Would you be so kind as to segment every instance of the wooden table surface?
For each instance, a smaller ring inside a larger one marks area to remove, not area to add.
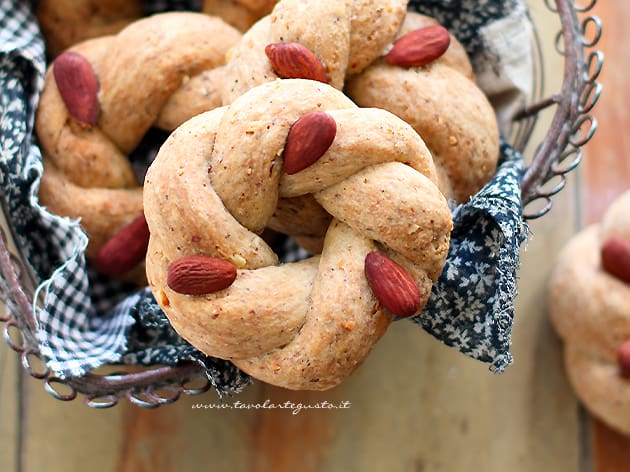
[[[630,137],[622,131],[630,127],[626,103],[630,103],[630,86],[624,76],[625,59],[630,59],[630,41],[623,40],[630,18],[630,2],[600,0],[594,11],[602,20],[605,32],[599,46],[607,56],[601,80],[605,92],[595,110],[600,129],[587,147],[583,164],[570,175],[568,187],[555,198],[552,213],[531,223],[532,238],[523,249],[512,350],[516,362],[501,375],[493,375],[487,367],[443,346],[421,330],[402,322],[394,325],[355,376],[339,388],[323,393],[295,393],[256,383],[237,398],[223,400],[226,405],[289,402],[313,405],[322,401],[338,404],[344,401],[349,408],[333,410],[253,410],[208,408],[221,404],[215,393],[184,398],[172,405],[148,411],[124,402],[109,410],[93,410],[78,400],[64,404],[45,393],[42,382],[24,375],[17,356],[0,341],[0,471],[186,471],[190,470],[271,471],[497,471],[630,471],[630,439],[618,435],[586,414],[570,389],[563,367],[560,341],[551,328],[544,303],[547,278],[560,248],[582,226],[598,219],[612,199],[630,186]],[[558,28],[555,18],[547,12],[543,0],[530,0],[531,10],[546,45],[551,43]],[[562,64],[552,51],[544,51],[548,73],[547,89],[555,92]]]

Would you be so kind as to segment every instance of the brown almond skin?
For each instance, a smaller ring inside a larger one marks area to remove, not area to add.
[[[237,271],[235,265],[228,261],[220,258],[211,257],[203,255],[192,255],[183,257],[172,262],[168,267],[167,284],[170,288],[176,292],[187,295],[201,295],[213,293],[229,287],[234,281],[237,275]]]
[[[324,112],[317,111],[307,113],[298,119],[291,127],[288,133],[283,154],[283,169],[286,174],[294,174],[308,167],[317,161],[328,149],[332,144],[336,136],[336,122],[332,116]]]
[[[95,261],[96,270],[104,274],[113,277],[119,276],[131,270],[145,259],[149,240],[149,229],[143,213],[129,224],[125,226],[101,247],[97,254]]]
[[[433,25],[412,31],[402,36],[393,43],[393,47],[384,58],[387,63],[404,67],[420,67],[431,63],[443,55],[450,45],[450,34],[445,28],[439,25]]]
[[[630,242],[617,237],[611,237],[602,245],[601,254],[602,266],[605,271],[624,282],[630,284]]]
[[[625,341],[620,347],[618,353],[618,363],[620,371],[621,376],[626,379],[630,379],[630,341]]]
[[[372,251],[365,257],[365,274],[372,291],[382,306],[398,317],[409,317],[417,313],[420,307],[421,299],[420,291],[414,279],[403,267],[391,259],[376,251]]]
[[[265,52],[275,73],[281,78],[286,79],[294,78],[314,80],[328,84],[330,80],[323,65],[319,59],[311,50],[299,43],[288,43],[274,43],[268,44],[265,48]]]
[[[67,51],[58,56],[53,63],[53,74],[57,87],[69,113],[76,119],[82,123],[93,126],[97,123],[100,113],[100,104],[98,99],[99,81],[89,61],[79,53],[72,51]]]

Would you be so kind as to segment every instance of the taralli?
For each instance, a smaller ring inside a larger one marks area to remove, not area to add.
[[[44,170],[39,193],[40,201],[56,214],[80,219],[89,239],[86,257],[96,261],[97,268],[109,275],[121,275],[132,268],[126,254],[133,247],[138,247],[137,262],[143,258],[142,245],[129,244],[141,236],[148,244],[148,233],[142,218],[142,188],[127,157],[152,126],[171,130],[192,116],[220,105],[221,70],[227,50],[240,38],[240,33],[220,19],[199,13],[165,13],[134,22],[117,35],[86,41],[59,55],[48,70],[36,117],[36,133],[44,159]],[[121,259],[111,260],[117,253]]]
[[[359,108],[341,92],[326,84],[306,79],[280,79],[255,87],[229,105],[194,117],[178,128],[163,145],[147,173],[144,190],[145,212],[151,235],[147,257],[147,276],[152,292],[177,332],[207,355],[227,359],[257,379],[290,389],[324,390],[339,384],[360,365],[395,316],[412,316],[421,312],[446,259],[452,222],[447,202],[436,185],[437,176],[430,153],[417,133],[403,121],[384,110]],[[292,236],[324,237],[322,254],[294,263],[279,263],[276,255],[259,235],[265,227],[279,228]]]
[[[487,98],[475,83],[471,64],[462,45],[433,19],[418,14],[406,12],[407,1],[335,0],[311,1],[281,0],[269,15],[254,25],[231,52],[227,67],[223,102],[228,104],[252,87],[277,78],[304,78],[328,83],[348,94],[359,106],[383,108],[405,120],[419,133],[433,154],[439,176],[439,188],[449,198],[461,203],[465,202],[488,182],[495,173],[499,155],[499,133],[496,115]]]
[[[406,13],[407,0],[320,0],[316,1],[280,0],[269,15],[263,18],[247,31],[237,46],[231,51],[226,72],[226,86],[224,92],[224,104],[230,103],[252,87],[279,78],[295,78],[320,79],[341,90],[347,76],[358,73],[383,54],[398,32]],[[325,71],[325,77],[311,76],[315,67]],[[282,50],[275,53],[276,60],[271,61],[269,55],[274,48]],[[292,48],[294,44],[301,48]]]
[[[36,16],[45,40],[47,55],[52,59],[68,48],[86,40],[118,33],[129,24],[142,18],[145,14],[142,0],[37,0],[36,5]],[[244,32],[259,19],[270,12],[277,0],[202,0],[201,12],[223,19],[227,23]]]
[[[612,427],[625,434],[630,434],[630,191],[626,191],[610,206],[601,222],[587,228],[574,237],[562,251],[549,283],[549,309],[553,324],[564,342],[565,364],[569,378],[579,398],[591,412]]]
[[[348,80],[345,91],[359,106],[384,108],[405,120],[420,134],[432,153],[440,176],[440,187],[445,195],[463,204],[495,175],[499,154],[499,131],[496,115],[487,98],[475,83],[472,68],[462,46],[431,18],[409,12],[390,52],[357,75]]]

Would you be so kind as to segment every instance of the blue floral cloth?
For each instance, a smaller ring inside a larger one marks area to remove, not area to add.
[[[252,380],[229,362],[204,356],[175,333],[147,288],[139,290],[98,276],[85,263],[87,239],[78,222],[53,215],[40,205],[37,196],[39,180],[43,170],[40,153],[33,131],[34,114],[43,85],[45,66],[44,45],[29,3],[16,0],[0,0],[0,179],[4,210],[21,253],[37,280],[38,287],[34,302],[41,351],[53,373],[63,378],[82,375],[103,364],[114,363],[173,365],[183,361],[194,361],[203,365],[209,378],[219,393],[236,393]],[[423,313],[412,321],[446,344],[473,358],[489,364],[494,371],[501,371],[511,362],[510,345],[519,251],[524,235],[520,196],[520,179],[524,168],[521,157],[505,141],[502,146],[502,162],[494,179],[467,204],[452,208],[455,225],[447,264]],[[504,65],[514,62],[488,41],[487,29],[508,20],[510,27],[521,24],[524,31],[530,31],[529,17],[522,1],[441,0],[437,1],[410,1],[410,8],[434,16],[460,38],[470,53],[476,70],[492,70],[497,82],[505,83]],[[198,7],[195,2],[175,1],[147,2],[147,12]],[[285,247],[284,260],[292,260],[301,255],[295,248]],[[527,91],[513,84],[518,99],[522,100]]]

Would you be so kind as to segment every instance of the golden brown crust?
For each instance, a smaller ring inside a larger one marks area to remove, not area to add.
[[[425,67],[405,68],[388,64],[382,60],[375,62],[361,73],[348,80],[345,91],[360,107],[375,107],[387,109],[407,122],[420,134],[432,153],[440,176],[440,187],[445,195],[461,203],[465,202],[481,188],[494,175],[499,156],[499,131],[495,113],[487,98],[475,83],[471,65],[462,46],[455,38],[451,36],[451,42],[446,54]],[[409,12],[397,37],[421,27],[437,23],[433,19]]]
[[[71,49],[87,59],[99,82],[100,119],[94,126],[79,122],[68,111],[53,77],[54,64],[49,68],[36,116],[36,130],[45,165],[40,200],[53,213],[80,219],[89,237],[88,256],[92,258],[101,245],[141,212],[141,187],[127,156],[138,144],[151,125],[175,127],[195,114],[218,106],[216,84],[211,83],[224,63],[227,50],[240,38],[240,33],[219,19],[198,13],[167,13],[143,19],[129,25],[118,34],[82,42]]]
[[[56,213],[66,216],[72,219],[80,219],[83,226],[90,229],[89,235],[90,241],[87,250],[87,258],[95,257],[97,251],[112,235],[112,228],[121,228],[130,223],[136,217],[142,213],[142,191],[141,187],[133,188],[87,188],[76,185],[66,178],[52,163],[45,159],[44,164],[46,170],[42,177],[39,192],[40,201],[44,202],[50,208],[54,208]]]
[[[495,111],[475,82],[472,66],[462,45],[452,35],[449,48],[438,60],[424,67],[408,68],[387,64],[381,59],[396,39],[411,31],[438,24],[435,19],[405,11],[406,2],[394,1],[384,3],[370,0],[330,0],[309,3],[296,0],[282,0],[274,8],[271,14],[254,25],[231,52],[227,67],[223,103],[228,104],[249,89],[278,77],[265,51],[265,46],[275,43],[297,42],[312,52],[323,65],[332,86],[344,91],[360,106],[386,109],[409,123],[423,138],[434,156],[442,192],[449,198],[461,203],[468,201],[495,173],[499,155],[499,132]]]
[[[132,22],[143,16],[142,3],[138,0],[37,0],[36,14],[40,28],[44,37],[47,55],[52,58],[71,46],[88,39],[115,34]]]
[[[462,203],[477,192],[495,174],[499,153],[499,135],[495,114],[486,97],[474,83],[452,68],[438,61],[422,68],[405,69],[380,62],[376,63],[354,78],[350,79],[346,88],[348,94],[361,106],[387,109],[407,122],[420,134],[431,151],[442,177],[441,187],[445,195]]]
[[[141,0],[37,0],[36,14],[45,42],[48,57],[53,58],[68,48],[86,40],[116,34],[128,25],[145,15]],[[277,0],[203,0],[201,11],[206,14],[220,18],[241,31],[245,31],[259,19],[270,13]]]
[[[611,275],[602,268],[601,249],[605,241],[613,235],[627,238],[630,234],[630,224],[627,216],[630,212],[630,192],[626,192],[614,202],[606,213],[601,223],[590,226],[572,238],[561,253],[549,282],[548,305],[553,325],[565,343],[565,364],[569,378],[579,398],[591,412],[618,430],[630,435],[630,380],[621,376],[618,361],[618,353],[621,346],[630,339],[630,284]]]
[[[304,2],[297,0],[281,0],[270,14],[262,19],[246,32],[243,38],[231,53],[226,72],[226,86],[223,97],[224,104],[229,104],[246,91],[257,85],[278,78],[273,70],[265,53],[265,48],[269,43],[288,42],[300,43],[314,53],[325,67],[332,86],[342,90],[346,76],[358,73],[383,54],[397,33],[405,15],[406,1],[398,0],[379,1],[375,0],[324,0],[316,2]]]
[[[366,253],[378,249],[403,266],[418,283],[424,307],[432,284],[441,271],[447,254],[452,221],[446,201],[436,186],[437,176],[427,149],[411,127],[387,111],[358,109],[344,94],[325,84],[301,79],[285,79],[260,85],[237,99],[233,104],[198,116],[181,125],[165,143],[145,178],[144,204],[151,235],[147,271],[150,287],[176,330],[205,354],[232,360],[239,367],[263,381],[293,389],[328,389],[340,383],[358,367],[393,317],[379,305],[365,278],[364,268]],[[314,110],[327,112],[338,124],[334,142],[317,163],[293,175],[282,174],[282,151],[292,124],[304,114]],[[235,283],[223,291],[202,296],[183,295],[172,290],[166,282],[170,262],[193,253],[227,259],[239,268]],[[296,264],[282,264],[258,234],[273,221],[274,226],[300,237],[318,237],[325,232],[322,254]],[[333,218],[322,216],[322,207]],[[309,212],[306,216],[298,214],[303,208]]]
[[[459,42],[457,38],[451,34],[451,38],[449,47],[445,53],[439,58],[439,62],[443,63],[457,70],[463,75],[471,80],[475,81],[475,75],[470,61],[463,45]],[[397,35],[398,38],[411,31],[429,26],[439,25],[438,21],[431,17],[417,13],[408,11],[404,21]]]

